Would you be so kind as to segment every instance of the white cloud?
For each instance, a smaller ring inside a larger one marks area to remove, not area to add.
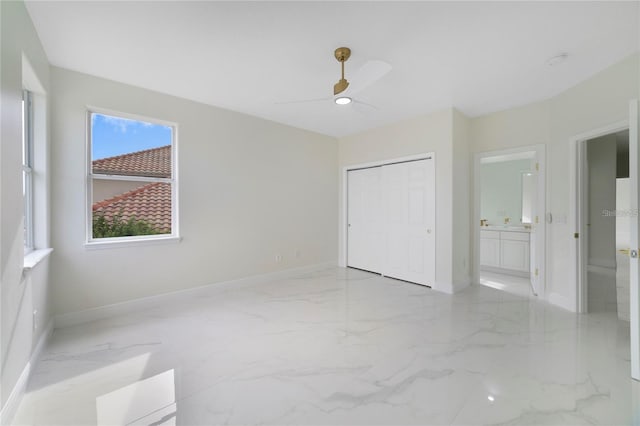
[[[130,130],[136,131],[136,127],[149,128],[157,125],[152,123],[131,119],[121,117],[117,117],[101,114],[92,114],[92,126],[95,122],[96,118],[100,118],[104,123],[112,127],[113,129],[122,133],[126,133]]]
[[[126,133],[129,127],[134,126],[139,122],[137,121],[119,117],[115,117],[104,115],[102,115],[104,122],[114,127],[123,133]]]

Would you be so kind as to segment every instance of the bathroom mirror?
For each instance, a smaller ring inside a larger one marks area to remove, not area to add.
[[[523,216],[531,219],[531,209],[523,211],[523,174],[531,172],[531,158],[510,157],[503,156],[486,158],[481,164],[480,171],[480,219],[489,226],[521,226]],[[524,197],[528,200],[533,191]]]
[[[521,174],[522,196],[522,213],[521,222],[524,224],[531,224],[533,221],[533,198],[535,194],[535,182],[533,173],[529,172],[524,172]]]

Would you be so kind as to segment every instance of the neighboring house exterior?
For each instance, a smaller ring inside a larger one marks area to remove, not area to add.
[[[93,202],[92,209],[94,217],[99,214],[110,220],[115,215],[120,215],[123,220],[127,221],[133,217],[151,224],[158,231],[162,233],[171,233],[171,228],[172,196],[170,183],[158,182],[152,182],[148,183],[130,180],[111,180],[93,179]],[[159,178],[171,178],[171,145],[160,147],[92,161],[92,170],[94,175],[127,176],[135,176]]]

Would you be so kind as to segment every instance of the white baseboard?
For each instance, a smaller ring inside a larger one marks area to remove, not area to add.
[[[434,286],[433,284],[432,289],[446,294],[452,294],[454,293],[453,288],[453,284],[451,283],[444,283],[438,282],[436,281]]]
[[[615,258],[613,259],[592,258],[588,258],[588,266],[606,268],[611,268],[615,269],[616,267],[616,262]]]
[[[481,266],[479,271],[484,271],[513,276],[525,278],[529,278],[531,274],[528,272],[518,271],[509,269],[487,266]]]
[[[590,272],[596,273],[607,276],[615,276],[616,274],[616,270],[617,270],[616,266],[611,267],[607,266],[591,265],[587,265],[587,271]]]
[[[55,323],[54,318],[50,318],[44,330],[35,347],[32,355],[30,361],[34,364],[38,359],[44,349],[50,338],[54,330]]]
[[[550,293],[548,296],[548,302],[553,305],[560,307],[571,312],[577,312],[576,302],[570,300],[570,299],[556,293]]]
[[[462,279],[463,280],[454,281],[453,286],[453,292],[456,293],[463,290],[471,285],[471,277],[467,276]]]
[[[465,277],[461,280],[459,280],[452,283],[450,282],[436,282],[432,289],[442,292],[448,294],[454,294],[470,286],[471,284],[471,277]]]
[[[50,338],[54,328],[54,321],[52,317],[49,321],[32,352],[30,358],[19,377],[10,394],[4,406],[0,412],[0,424],[9,426],[12,422],[26,389],[31,373],[32,366],[34,366]]]
[[[189,297],[202,292],[206,292],[213,287],[228,286],[235,287],[243,285],[252,285],[271,281],[281,279],[289,278],[299,274],[316,271],[330,267],[335,267],[337,262],[325,262],[317,264],[246,277],[233,280],[219,282],[187,289],[132,300],[65,314],[55,315],[55,328],[62,328],[82,324],[93,321],[104,319],[135,312],[154,307],[158,304],[178,298]]]

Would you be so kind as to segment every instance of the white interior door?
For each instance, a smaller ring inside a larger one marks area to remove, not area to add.
[[[526,179],[526,185],[523,183],[523,194],[529,194],[528,201],[530,204],[530,215],[529,219],[531,224],[529,239],[529,268],[531,288],[535,296],[540,296],[540,287],[538,261],[538,248],[539,228],[541,219],[541,215],[538,197],[538,184],[539,162],[536,154],[531,162],[530,172],[531,176]]]
[[[382,195],[387,233],[383,275],[425,285],[433,285],[435,278],[435,175],[434,161],[429,159],[382,166]]]
[[[632,253],[630,261],[630,312],[631,372],[632,378],[640,381],[640,293],[639,289],[640,269],[640,262],[638,256],[638,252],[640,249],[640,215],[636,214],[631,221],[631,238],[630,238]],[[638,168],[640,164],[640,152],[638,148],[639,143],[638,136],[638,127],[639,115],[638,100],[632,100],[630,103],[629,134],[630,172],[630,203],[632,212],[638,212],[640,193],[640,186]]]
[[[385,242],[384,235],[384,223],[382,219],[381,188],[381,167],[375,167],[364,169],[347,171],[348,197],[347,266],[353,267],[379,273],[382,273],[382,260],[383,246]]]

